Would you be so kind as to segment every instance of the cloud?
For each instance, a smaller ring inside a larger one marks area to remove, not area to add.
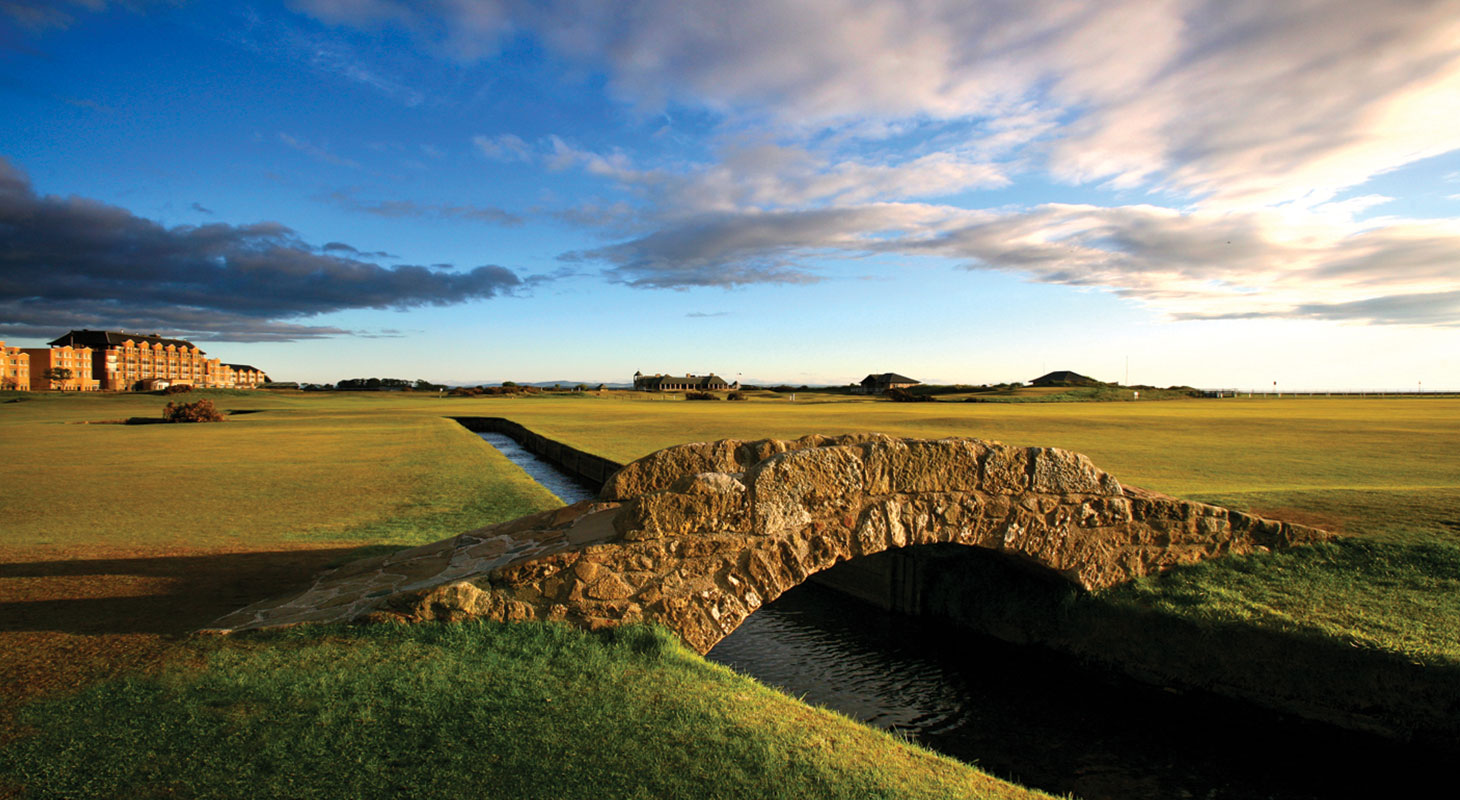
[[[454,204],[429,204],[406,200],[367,202],[358,200],[352,191],[342,190],[319,195],[320,199],[332,203],[348,210],[388,218],[410,218],[472,221],[511,227],[523,224],[523,217],[495,207]]]
[[[569,262],[602,262],[609,265],[608,274],[614,279],[639,288],[686,288],[694,286],[733,286],[762,283],[812,283],[823,277],[807,263],[822,255],[848,256],[872,251],[878,235],[908,234],[943,213],[910,203],[820,210],[706,214],[658,229],[645,236],[599,248],[565,253],[560,257]]]
[[[302,325],[291,320],[340,310],[366,308],[391,309],[453,304],[511,293],[523,283],[511,270],[493,265],[448,272],[412,265],[388,268],[351,257],[360,252],[342,242],[314,248],[285,226],[272,222],[166,227],[121,208],[78,197],[38,196],[22,172],[0,159],[0,317],[29,330],[75,327],[119,327],[204,332],[211,338],[274,340],[343,334],[340,329]]]
[[[324,147],[318,146],[279,131],[278,138],[283,144],[316,160],[328,164],[358,170],[362,168],[360,164],[353,160],[339,156]]]
[[[367,28],[402,24],[453,57],[469,60],[494,54],[503,36],[532,32],[555,53],[606,74],[611,91],[648,114],[676,104],[717,113],[736,129],[773,127],[783,134],[809,139],[829,131],[872,139],[943,127],[964,134],[965,144],[997,141],[1063,180],[1172,191],[1224,208],[1291,202],[1315,204],[1383,172],[1460,146],[1460,5],[1454,0],[1359,3],[1331,0],[1274,3],[1221,0],[1116,0],[1091,5],[1057,0],[944,0],[871,4],[855,0],[754,0],[733,4],[704,0],[629,0],[607,5],[591,0],[480,3],[318,0],[299,7],[329,22]],[[1012,124],[1033,117],[1044,124]]]
[[[463,62],[473,61],[496,53],[501,37],[512,29],[512,24],[506,8],[510,3],[491,0],[424,0],[420,3],[401,0],[294,0],[291,5],[326,22],[373,30],[388,28],[403,28],[414,33],[418,39],[437,49],[445,56]]]
[[[510,134],[501,134],[494,137],[479,135],[472,138],[473,143],[484,156],[493,160],[508,162],[530,162],[533,158],[533,154],[525,141],[516,135]]]
[[[1447,327],[1460,327],[1460,290],[1451,292],[1389,295],[1341,303],[1305,303],[1281,312],[1234,312],[1214,314],[1188,314],[1176,315],[1181,319],[1249,319],[1283,317],[1372,324],[1414,324]]]
[[[995,270],[1021,275],[1033,281],[1105,290],[1184,320],[1238,316],[1338,319],[1376,324],[1452,324],[1460,319],[1451,303],[1418,301],[1425,296],[1443,298],[1460,290],[1454,259],[1460,248],[1460,224],[1446,221],[1396,221],[1359,230],[1324,214],[1180,212],[1154,206],[1047,205],[1025,210],[970,210],[936,205],[887,203],[825,209],[712,214],[665,225],[646,235],[598,248],[563,254],[564,260],[602,263],[612,279],[648,289],[815,281],[824,277],[824,262],[877,254],[952,259],[970,270]]]
[[[214,211],[205,207],[197,202],[193,202],[190,206],[191,209],[200,213],[211,215],[214,214]]]
[[[75,21],[75,13],[79,11],[98,12],[112,5],[135,11],[141,11],[152,5],[173,4],[167,0],[128,0],[124,2],[109,3],[105,0],[4,0],[0,5],[0,14],[9,18],[20,27],[33,32],[38,32],[50,29],[66,29]]]
[[[557,170],[577,168],[639,194],[651,207],[652,214],[662,218],[688,217],[706,213],[854,204],[877,200],[942,197],[974,189],[1003,187],[1011,183],[1001,167],[971,153],[938,152],[883,161],[824,152],[767,141],[749,142],[737,140],[718,149],[711,163],[641,167],[623,150],[603,154],[580,148],[556,136],[547,137],[547,167]]]

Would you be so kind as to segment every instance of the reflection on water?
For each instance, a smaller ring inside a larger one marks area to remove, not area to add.
[[[1085,669],[1066,658],[1035,648],[1013,646],[936,620],[888,613],[812,583],[794,588],[752,615],[706,656],[813,704],[822,705],[1029,786],[1091,800],[1197,798],[1216,800],[1306,800],[1403,794],[1406,787],[1450,785],[1445,756],[1404,748],[1374,737],[1338,731],[1213,698],[1181,696]],[[590,498],[594,493],[501,434],[478,434],[568,504]]]
[[[497,449],[513,463],[517,465],[566,504],[571,504],[594,497],[595,492],[560,470],[529,452],[507,435],[498,433],[477,433],[482,439]]]
[[[804,584],[757,611],[706,656],[798,697],[902,735],[1003,777],[1055,793],[1072,793],[1087,800],[1126,798],[1298,799],[1392,795],[1397,787],[1422,784],[1425,775],[1448,785],[1441,766],[1449,760],[1413,752],[1375,737],[1342,732],[1213,698],[1182,696],[1082,668],[1069,659],[1035,648],[1014,646],[934,620],[888,613],[815,584]]]

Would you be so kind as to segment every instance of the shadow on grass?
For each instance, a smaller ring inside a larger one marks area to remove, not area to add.
[[[400,549],[389,546],[195,555],[49,561],[0,564],[0,579],[22,579],[27,587],[24,592],[8,594],[14,600],[0,603],[0,632],[52,632],[84,635],[141,633],[180,638],[228,613],[255,602],[306,586],[317,573],[342,563]]]

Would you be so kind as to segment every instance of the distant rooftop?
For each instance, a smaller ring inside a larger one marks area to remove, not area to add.
[[[861,381],[864,385],[870,381],[879,384],[920,384],[921,382],[915,379],[892,372],[869,375]]]
[[[88,347],[96,350],[122,346],[125,341],[144,342],[150,345],[160,344],[165,347],[169,345],[179,348],[197,348],[194,344],[185,340],[163,337],[157,334],[141,334],[122,331],[114,331],[81,329],[74,330],[48,343],[52,346],[77,346]]]

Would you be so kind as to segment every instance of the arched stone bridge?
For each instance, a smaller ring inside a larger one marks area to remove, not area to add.
[[[460,534],[439,542],[347,565],[324,574],[298,595],[257,604],[216,621],[212,630],[226,632],[325,621],[364,620],[564,620],[594,629],[631,621],[657,621],[676,631],[695,649],[704,653],[765,602],[840,561],[911,545],[953,543],[992,549],[1046,568],[1089,590],[1104,588],[1178,564],[1326,539],[1326,532],[1126,487],[1078,453],[968,439],[910,440],[871,433],[795,440],[723,441],[670,447],[628,465],[610,478],[597,499]]]

